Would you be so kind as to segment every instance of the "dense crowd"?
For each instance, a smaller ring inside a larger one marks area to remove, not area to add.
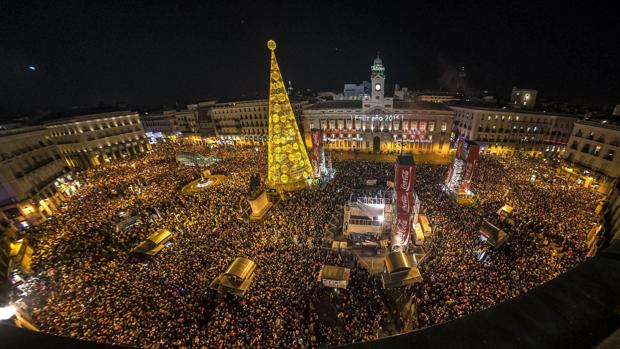
[[[445,175],[446,167],[421,166],[418,172],[417,183],[418,193],[432,221],[435,233],[428,249],[428,259],[422,264],[421,271],[425,281],[417,288],[418,316],[420,326],[433,325],[484,309],[516,296],[555,277],[573,267],[586,257],[586,235],[592,227],[594,210],[600,197],[593,191],[559,175],[557,168],[540,159],[516,157],[510,158],[482,157],[477,165],[473,183],[478,205],[470,207],[458,205],[446,195],[440,195],[440,181]],[[505,230],[509,235],[506,245],[497,250],[492,248],[480,239],[479,229],[483,218]],[[505,204],[514,208],[511,223],[503,222],[497,212]]]
[[[353,189],[364,185],[366,179],[377,179],[379,183],[393,179],[393,164],[362,161],[335,161],[336,178],[328,184],[296,192],[274,206],[263,222],[251,222],[245,217],[249,176],[266,173],[266,154],[263,148],[214,148],[167,144],[137,158],[131,158],[79,173],[79,181],[84,184],[53,219],[32,229],[29,238],[35,246],[33,288],[27,300],[36,324],[45,332],[102,342],[157,348],[176,347],[301,348],[322,347],[375,339],[387,333],[397,320],[377,279],[358,265],[352,256],[333,253],[324,243],[326,226],[337,205],[343,205]],[[419,326],[426,326],[452,319],[488,307],[515,296],[566,271],[585,257],[585,237],[596,196],[558,177],[551,168],[539,160],[482,158],[474,182],[480,205],[472,207],[457,206],[439,187],[446,173],[446,166],[419,166],[416,188],[436,230],[427,247],[428,256],[420,268],[425,281],[415,286]],[[504,249],[488,252],[488,260],[480,261],[476,252],[484,247],[476,232],[483,217],[496,217],[495,210],[506,202],[515,207],[510,239]],[[247,256],[257,263],[256,278],[243,298],[217,294],[208,285],[239,256]],[[174,158],[181,151],[192,151],[221,158],[209,170],[227,176],[222,184],[193,195],[180,194],[182,186],[199,177],[201,169],[179,165]],[[158,228],[167,228],[174,232],[173,243],[149,261],[135,259],[128,252]],[[351,279],[348,289],[336,291],[321,286],[316,275],[325,264],[351,267]],[[125,229],[117,224],[131,216],[138,216],[137,224]],[[534,171],[538,179],[530,181]]]

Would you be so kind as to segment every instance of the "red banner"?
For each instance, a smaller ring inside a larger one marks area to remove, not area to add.
[[[395,191],[396,198],[397,214],[411,214],[413,211],[414,201],[414,197],[413,192],[399,191]]]
[[[311,131],[312,143],[312,147],[320,147],[321,145],[321,130],[317,129],[312,129]]]
[[[415,178],[415,166],[409,166],[396,164],[395,173],[396,177],[395,180],[396,188],[395,186],[396,191],[400,191],[409,192],[413,191],[413,186]]]
[[[469,144],[467,151],[465,168],[463,178],[466,181],[470,181],[472,178],[476,163],[479,155],[479,151],[480,147],[476,144]]]
[[[393,227],[392,236],[392,247],[399,246],[405,246],[409,243],[410,234],[412,226],[412,222],[413,216],[410,214],[398,214],[395,223]]]

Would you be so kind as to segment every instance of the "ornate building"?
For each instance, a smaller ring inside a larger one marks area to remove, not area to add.
[[[303,116],[306,144],[310,147],[312,143],[310,133],[311,129],[322,129],[326,148],[335,150],[384,153],[406,151],[406,152],[447,154],[453,137],[452,128],[454,112],[445,105],[436,103],[404,101],[396,100],[385,92],[385,68],[381,58],[377,55],[371,67],[371,94],[360,100],[348,100],[319,102],[304,108]]]
[[[511,155],[518,151],[527,152],[533,155],[543,155],[547,157],[563,157],[573,125],[578,119],[575,115],[568,115],[527,110],[528,111],[500,108],[491,108],[472,105],[454,105],[450,107],[455,111],[455,127],[459,137],[481,144],[481,152],[488,154]]]
[[[62,157],[56,144],[54,144],[50,136],[50,131],[41,126],[36,126],[2,131],[0,134],[0,209],[12,222],[21,227],[38,222],[52,215],[64,197],[66,188],[60,186],[64,183],[68,181],[65,161]]]
[[[145,152],[150,148],[138,113],[127,111],[105,113],[79,116],[45,124],[50,133],[50,139],[57,145],[61,154],[65,159],[70,168],[87,168],[129,155]]]
[[[565,159],[575,167],[569,169],[571,174],[587,186],[598,183],[600,192],[608,192],[615,185],[614,181],[620,177],[620,132],[620,126],[616,124],[608,122],[580,120],[574,123],[574,127],[571,133],[566,150]]]

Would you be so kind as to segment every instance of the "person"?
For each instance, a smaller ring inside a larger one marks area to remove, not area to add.
[[[78,173],[78,180],[84,184],[77,194],[68,200],[55,220],[33,227],[28,236],[34,247],[30,294],[24,299],[41,331],[93,341],[146,347],[247,348],[317,348],[371,340],[403,329],[403,320],[379,282],[349,255],[343,256],[321,246],[335,207],[345,202],[353,190],[363,187],[368,177],[383,183],[394,178],[393,164],[369,161],[333,161],[337,176],[329,183],[293,193],[273,207],[263,222],[249,222],[243,215],[247,208],[247,183],[255,172],[266,173],[267,157],[265,148],[208,147],[185,144],[161,144],[153,151]],[[435,230],[431,239],[424,242],[429,255],[420,267],[424,281],[413,286],[420,328],[447,321],[490,307],[516,296],[563,273],[585,259],[587,227],[598,195],[558,177],[552,168],[538,160],[523,158],[500,159],[481,157],[473,182],[479,205],[472,207],[459,206],[440,189],[448,167],[435,165],[419,165],[415,188]],[[489,263],[480,263],[473,252],[482,245],[476,233],[482,219],[494,220],[496,210],[503,204],[498,193],[507,192],[515,223],[504,249],[490,251]],[[246,256],[257,264],[256,275],[245,297],[221,296],[209,288],[211,281],[225,270],[237,256]],[[222,184],[192,195],[181,195],[181,187],[200,176],[200,169],[177,164],[175,155],[184,151],[216,156],[222,160],[210,166],[211,173],[227,175]],[[151,233],[163,227],[173,230],[173,243],[148,262],[135,262],[128,252]],[[336,292],[319,284],[316,275],[327,264],[352,268],[348,288]],[[113,229],[123,217],[138,216],[137,224],[125,229]],[[547,175],[533,183],[529,181],[532,171]],[[153,209],[160,213],[156,219],[147,214]],[[130,185],[141,187],[139,191],[126,190]]]

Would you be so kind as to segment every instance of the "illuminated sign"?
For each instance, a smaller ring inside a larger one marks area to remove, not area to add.
[[[379,115],[377,114],[373,115],[369,115],[365,114],[359,115],[356,114],[352,116],[354,120],[367,121],[396,121],[401,120],[401,115],[397,114],[391,114]]]

